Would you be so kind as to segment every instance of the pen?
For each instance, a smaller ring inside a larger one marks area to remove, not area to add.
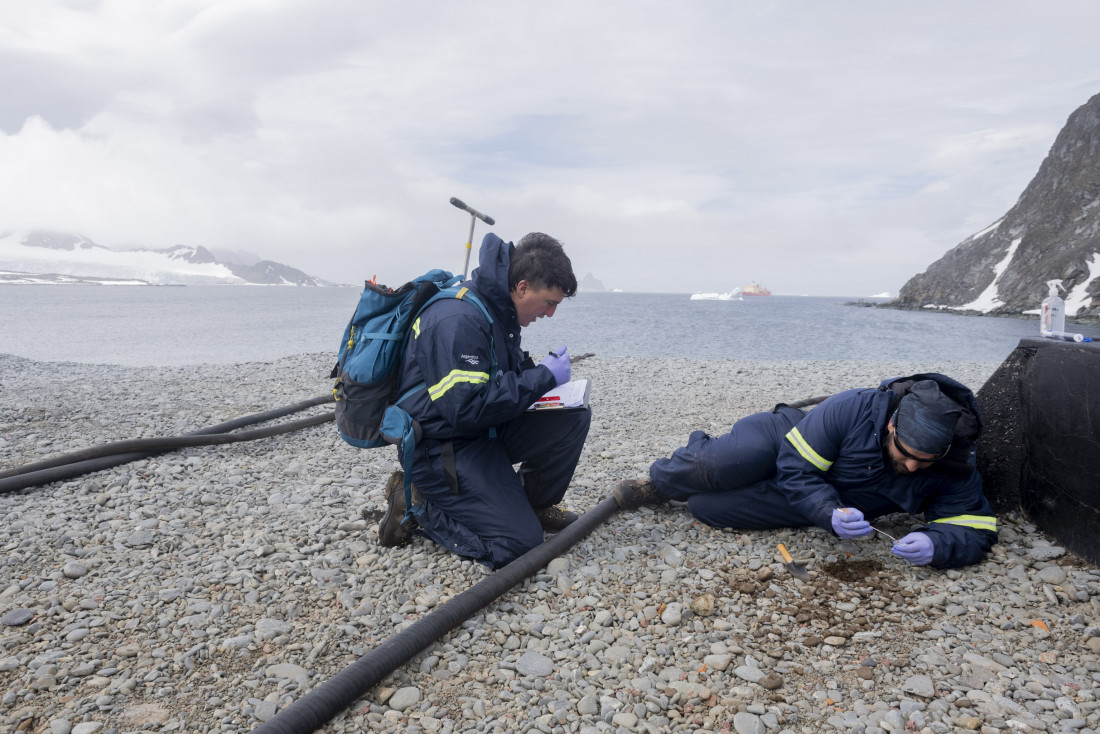
[[[549,355],[556,358],[560,358],[561,355],[557,354],[556,352],[551,350],[549,353]]]
[[[1043,337],[1058,339],[1066,341],[1083,342],[1091,342],[1094,340],[1079,333],[1073,333],[1062,331],[1042,331],[1041,333]]]

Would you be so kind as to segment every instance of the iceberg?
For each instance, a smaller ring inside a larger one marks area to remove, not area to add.
[[[729,301],[733,300],[740,301],[744,299],[740,296],[741,288],[736,288],[727,293],[708,292],[700,293],[692,293],[689,300],[714,300]]]

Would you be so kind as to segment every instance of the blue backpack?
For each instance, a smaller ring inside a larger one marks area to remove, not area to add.
[[[421,511],[411,503],[411,473],[416,443],[421,434],[420,425],[398,404],[427,385],[421,383],[399,396],[400,366],[412,323],[426,307],[440,299],[457,298],[473,303],[492,325],[493,320],[485,306],[469,289],[456,286],[463,278],[439,269],[433,269],[394,290],[370,281],[366,282],[356,309],[343,334],[337,361],[330,376],[334,378],[335,420],[341,439],[358,448],[375,448],[393,444],[401,447],[407,518]],[[490,343],[491,375],[496,373],[495,349]]]

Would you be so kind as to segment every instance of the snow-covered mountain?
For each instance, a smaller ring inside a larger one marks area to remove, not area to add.
[[[27,233],[0,233],[0,283],[75,283],[176,285],[202,284],[333,285],[289,266],[265,260],[249,265],[233,262],[220,262],[206,248],[179,245],[160,250],[141,249],[115,250],[102,246],[83,236],[39,231]]]

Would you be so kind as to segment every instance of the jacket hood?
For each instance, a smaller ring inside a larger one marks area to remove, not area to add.
[[[514,324],[518,329],[518,323],[508,284],[508,275],[511,255],[515,248],[511,242],[506,242],[492,233],[487,233],[483,239],[479,252],[479,267],[475,268],[470,277],[476,291],[490,306],[500,321],[506,324]]]
[[[894,393],[894,398],[891,402],[890,413],[896,405],[897,401],[908,392],[914,383],[924,380],[933,380],[939,385],[941,392],[952,400],[963,409],[956,431],[956,436],[972,443],[976,442],[980,436],[983,426],[976,398],[970,389],[953,379],[938,373],[923,373],[910,376],[884,380],[880,385],[880,389],[888,390]]]
[[[938,384],[942,393],[950,398],[962,408],[962,414],[958,421],[955,432],[955,440],[948,454],[933,466],[941,473],[950,474],[970,471],[975,463],[976,446],[983,429],[983,425],[976,397],[970,389],[950,377],[937,373],[923,373],[910,376],[884,380],[878,389],[891,393],[887,416],[891,415],[901,397],[907,393],[914,383],[924,380],[933,380]]]

